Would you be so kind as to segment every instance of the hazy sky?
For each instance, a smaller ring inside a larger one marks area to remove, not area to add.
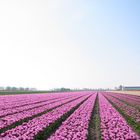
[[[0,77],[0,86],[12,86],[35,87],[39,89],[49,89],[59,87],[81,88],[86,87],[95,88],[102,87],[104,88],[117,86],[121,84],[126,85],[140,85],[140,7],[140,0],[0,0]]]

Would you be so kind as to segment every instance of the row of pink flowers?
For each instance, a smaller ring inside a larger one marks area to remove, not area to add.
[[[105,96],[111,101],[119,108],[128,116],[133,119],[136,123],[140,123],[140,111],[136,108],[125,103],[121,101],[116,98],[112,97],[110,94],[106,93]]]
[[[1,140],[17,140],[15,139],[22,140],[33,140],[35,135],[39,134],[37,133],[43,130],[47,127],[52,123],[56,121],[56,120],[60,118],[66,113],[78,104],[89,96],[90,95],[86,95],[79,98],[78,99],[61,106],[39,117],[37,117],[16,127],[1,134],[0,137]]]
[[[62,124],[56,131],[49,139],[50,140],[58,140],[62,139],[73,140],[71,139],[80,140],[85,140],[87,138],[88,132],[88,126],[90,119],[93,107],[95,102],[96,96],[98,94],[93,94],[90,98],[81,105],[69,118],[64,122]]]
[[[11,109],[10,107],[10,109],[0,110],[0,118],[5,116],[8,115],[16,114],[17,113],[30,110],[36,108],[47,105],[48,104],[52,103],[56,101],[60,101],[58,100],[65,98],[63,99],[68,98],[73,96],[71,95],[72,96],[65,94],[64,96],[63,94],[58,98],[59,97],[55,98],[51,96],[50,98],[50,96],[46,97],[46,100],[41,101],[37,103],[33,103],[25,106],[21,106],[17,107]]]
[[[138,140],[139,138],[139,136],[134,132],[133,131],[129,125],[127,123],[124,118],[120,115],[118,111],[114,108],[113,107],[102,94],[99,94],[99,107],[100,111],[101,125],[100,123],[101,129],[101,136],[102,140]]]
[[[71,97],[65,99],[61,98],[59,99],[61,100],[57,100],[52,103],[51,102],[53,101],[47,102],[49,103],[45,105],[40,107],[35,108],[28,110],[23,111],[19,113],[11,114],[13,115],[8,115],[4,117],[0,118],[0,129],[1,129],[10,125],[17,122],[18,121],[19,121],[28,117],[32,117],[32,116],[42,112],[46,111],[50,109],[58,106],[67,102],[71,100],[73,100],[81,95],[78,95],[80,94],[76,95],[75,95]]]
[[[130,96],[130,97],[135,99],[138,100],[140,99],[140,96],[138,95],[128,94],[124,94],[129,96]]]
[[[1,100],[0,105],[0,110],[11,109],[15,107],[22,106],[38,102],[44,100],[47,96],[48,98],[48,95],[49,94],[42,94],[40,97],[40,94],[33,94],[35,95],[29,94],[25,94],[27,95],[8,95],[0,96],[0,102]],[[51,96],[53,95],[49,95],[50,96]]]
[[[25,106],[38,103],[41,102],[51,99],[59,98],[60,97],[65,95],[67,93],[51,93],[47,94],[33,94],[17,95],[4,95],[0,96],[0,110],[11,109],[23,106]],[[69,95],[76,94],[73,92],[69,92],[68,91],[67,96]]]
[[[117,98],[121,100],[126,102],[135,107],[140,108],[140,98],[137,98],[137,95],[134,99],[134,97],[130,95],[121,94],[117,93],[113,94],[115,93],[108,93],[108,94]]]

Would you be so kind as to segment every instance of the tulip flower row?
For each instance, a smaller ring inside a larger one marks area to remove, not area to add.
[[[0,140],[28,140],[39,139],[42,135],[44,140],[45,139],[53,140],[58,139],[65,139],[86,140],[88,135],[89,125],[94,104],[99,106],[99,114],[101,122],[100,123],[101,139],[104,140],[110,140],[108,139],[115,140],[126,140],[130,139],[132,140],[136,140],[140,139],[140,138],[132,129],[127,123],[126,121],[120,114],[112,105],[112,103],[122,110],[126,115],[131,117],[136,123],[140,123],[140,114],[139,109],[134,106],[139,105],[139,101],[140,97],[133,95],[128,95],[126,96],[122,94],[113,93],[109,92],[104,92],[96,93],[91,91],[85,92],[69,92],[63,93],[41,94],[36,94],[16,95],[0,96]],[[98,94],[99,104],[95,100]]]
[[[45,99],[45,101],[47,96],[47,99],[49,95],[50,96],[52,97],[52,95],[44,94],[41,95],[39,94],[30,95],[32,94],[27,94],[25,95],[10,95],[0,96],[0,101],[1,99],[0,106],[0,110],[11,109],[15,107],[26,105],[34,103],[39,102]]]
[[[108,94],[121,100],[124,101],[129,104],[135,107],[140,108],[140,98],[136,98],[137,96],[134,98],[135,97],[131,97],[131,95],[120,94],[114,93],[116,94],[112,93],[108,93]]]
[[[87,98],[90,95],[86,95],[73,101],[63,105],[55,109],[54,109],[46,114],[40,116],[28,121],[29,122],[24,122],[23,124],[16,127],[10,130],[8,130],[0,135],[0,139],[3,140],[17,140],[15,139],[22,140],[30,140],[34,139],[34,136],[38,134],[38,132],[42,131],[51,124],[53,123],[60,118],[66,113],[78,104]]]
[[[51,98],[44,101],[39,102],[39,103],[32,104],[24,106],[20,106],[12,109],[0,110],[0,118],[3,117],[7,115],[11,115],[25,111],[26,111],[36,108],[41,107],[54,102],[57,101],[61,100],[62,99],[66,99],[72,97],[72,94],[71,96],[65,95],[66,96],[61,96],[58,98]],[[73,96],[74,98],[74,95]]]
[[[116,109],[112,107],[112,106],[104,96],[100,93],[99,96],[99,104],[100,114],[101,122],[100,126],[101,130],[101,139],[104,140],[131,140],[129,139],[134,140],[138,140],[140,137],[134,132],[133,131],[122,116],[119,113]]]
[[[140,99],[140,96],[131,94],[125,94],[128,95],[132,98],[137,99],[135,100]]]
[[[93,95],[78,108],[67,120],[63,122],[61,126],[56,131],[49,139],[50,140],[57,140],[64,139],[71,140],[69,139],[81,140],[85,140],[87,138],[88,132],[88,126],[90,119],[93,107],[95,102],[96,96],[98,94],[95,94]]]
[[[11,114],[13,115],[8,115],[4,117],[0,118],[0,129],[1,129],[8,126],[13,124],[17,122],[18,121],[20,121],[26,118],[31,117],[34,115],[36,115],[40,113],[51,109],[56,107],[60,105],[68,102],[75,99],[80,97],[79,94],[74,96],[73,96],[70,98],[58,100],[54,102],[49,104],[49,103],[43,106],[35,108],[28,110],[23,111],[19,113]]]
[[[30,105],[38,103],[47,101],[48,100],[54,99],[62,97],[66,95],[66,93],[52,93],[50,94],[34,94],[18,95],[8,95],[0,96],[0,110],[4,110],[11,109],[24,106]],[[76,93],[69,92],[68,91],[67,96],[72,96],[70,95],[74,94]]]
[[[111,96],[107,94],[104,95],[112,102],[120,109],[128,116],[133,119],[136,123],[140,123],[140,111],[136,108],[129,105],[119,100],[118,99]]]

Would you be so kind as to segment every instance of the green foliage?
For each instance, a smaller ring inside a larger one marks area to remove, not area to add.
[[[100,124],[100,120],[99,107],[99,102],[98,95],[97,95],[94,106],[92,112],[91,118],[89,122],[88,132],[87,139],[88,140],[96,139],[97,140],[101,140]]]

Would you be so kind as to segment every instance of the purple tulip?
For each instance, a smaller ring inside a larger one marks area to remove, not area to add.
[[[134,140],[138,140],[139,138],[139,136],[135,133],[133,131],[128,125],[124,118],[120,115],[118,111],[114,108],[113,107],[101,93],[99,95],[99,107],[100,111],[101,125],[101,131],[102,139],[104,140],[111,139],[120,140],[118,139],[124,140],[122,139],[127,140],[129,139]]]
[[[88,126],[90,119],[93,107],[95,102],[96,96],[98,94],[95,94],[93,95],[78,108],[68,119],[64,122],[63,123],[59,128],[49,139],[49,140],[53,140],[62,139],[65,137],[65,139],[73,140],[71,139],[80,140],[85,140],[87,138],[88,130]]]

